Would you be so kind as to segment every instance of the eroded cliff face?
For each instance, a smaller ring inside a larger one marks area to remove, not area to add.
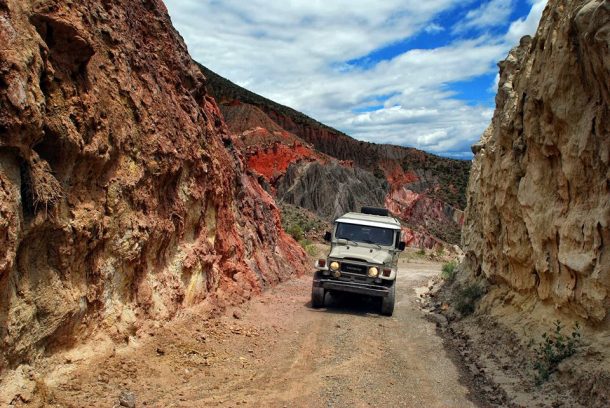
[[[279,181],[277,191],[278,200],[304,208],[316,213],[324,219],[331,221],[350,211],[358,211],[365,206],[383,207],[384,199],[388,189],[386,181],[375,177],[372,173],[357,167],[349,167],[336,162],[325,164],[314,162],[302,161],[289,166],[286,173]]]
[[[111,328],[116,339],[126,339],[137,331],[143,320],[171,318],[181,307],[205,301],[216,307],[240,302],[269,285],[306,270],[304,253],[298,245],[281,230],[279,213],[273,200],[244,169],[244,163],[213,99],[206,95],[204,79],[173,27],[161,0],[64,2],[51,0],[0,0],[0,165],[0,371],[69,345],[96,327]]]
[[[474,149],[476,153],[468,190],[468,201],[463,232],[463,244],[466,255],[466,268],[474,275],[483,275],[494,285],[508,286],[511,290],[595,322],[607,320],[610,307],[610,112],[610,0],[551,0],[546,9],[535,38],[525,37],[500,66],[501,77],[496,111],[491,125]]]

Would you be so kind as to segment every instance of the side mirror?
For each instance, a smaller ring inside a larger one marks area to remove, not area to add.
[[[331,242],[332,236],[331,232],[329,232],[327,231],[324,236],[324,240],[327,242]]]
[[[406,246],[405,242],[401,242],[403,241],[399,242],[398,247],[398,248],[400,251],[404,251],[406,247]]]

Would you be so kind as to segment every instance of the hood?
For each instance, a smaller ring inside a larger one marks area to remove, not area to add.
[[[389,263],[392,259],[392,252],[387,249],[381,249],[364,246],[361,244],[357,246],[353,245],[338,245],[333,247],[329,255],[330,258],[341,259],[349,258],[361,260],[363,262],[367,262],[377,264]]]

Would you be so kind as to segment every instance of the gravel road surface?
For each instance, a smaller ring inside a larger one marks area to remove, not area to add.
[[[119,406],[119,396],[125,405],[135,401],[137,407],[458,407],[476,406],[469,398],[469,389],[460,382],[459,370],[448,356],[434,323],[426,320],[418,305],[416,291],[440,273],[441,264],[422,261],[401,261],[399,272],[396,309],[392,318],[379,315],[379,301],[359,296],[327,297],[327,307],[317,310],[310,308],[311,276],[305,276],[282,284],[221,317],[206,319],[195,309],[163,327],[150,329],[123,347],[107,349],[101,344],[98,352],[78,354],[50,370],[43,376],[44,400],[44,406],[105,407]]]

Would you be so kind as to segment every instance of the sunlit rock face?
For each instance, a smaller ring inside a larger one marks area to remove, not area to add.
[[[213,307],[244,301],[265,287],[307,270],[304,251],[281,230],[279,213],[273,199],[245,169],[244,162],[214,100],[206,94],[205,80],[172,26],[162,1],[106,1],[0,0],[0,258],[0,370],[77,343],[96,328],[105,328],[120,341],[133,335],[145,321],[169,319],[187,305],[208,301]]]
[[[476,154],[468,188],[468,199],[462,241],[466,256],[465,266],[474,275],[484,275],[493,283],[507,285],[515,291],[532,295],[559,308],[598,322],[605,319],[610,306],[610,193],[609,188],[610,162],[610,2],[601,0],[571,1],[551,0],[545,11],[539,29],[533,38],[525,37],[500,65],[501,78],[496,102],[497,106],[492,122],[479,143],[472,147]]]

